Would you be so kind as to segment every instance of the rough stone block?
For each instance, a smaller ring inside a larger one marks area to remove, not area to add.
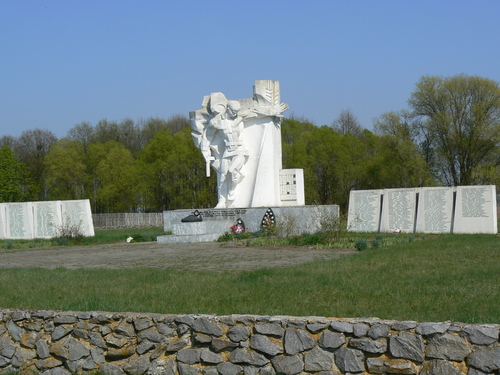
[[[349,345],[354,348],[359,349],[365,352],[372,353],[385,353],[387,349],[387,344],[386,340],[374,340],[367,338],[363,338],[359,339],[354,339],[350,340]]]
[[[273,323],[258,324],[254,326],[254,331],[259,334],[272,336],[281,337],[283,336],[284,332],[284,330],[281,325],[277,322],[271,322]]]
[[[337,366],[341,371],[346,372],[361,372],[365,370],[364,361],[364,357],[363,353],[359,350],[343,347],[335,351],[335,362]]]
[[[318,341],[318,345],[323,348],[326,349],[335,349],[343,345],[346,341],[345,335],[343,333],[339,333],[328,331],[324,331],[326,332],[323,332]]]
[[[228,338],[232,341],[234,342],[238,342],[245,341],[247,340],[250,334],[248,328],[240,325],[239,325],[232,327],[227,333]]]
[[[495,342],[499,339],[499,334],[500,328],[498,327],[485,325],[485,326],[478,325],[474,326],[466,327],[463,331],[467,336],[470,342],[474,344],[483,345],[489,345]]]
[[[471,349],[467,343],[464,339],[458,336],[449,334],[445,334],[434,338],[429,341],[426,347],[426,356],[430,358],[442,359],[456,361],[461,362],[470,353]]]
[[[296,330],[291,328],[287,328],[285,332],[284,339],[284,349],[287,354],[296,354],[312,348],[316,345],[315,339],[308,334],[307,331],[301,330]]]
[[[487,373],[489,373],[500,370],[500,347],[495,347],[493,348],[487,348],[479,350],[469,355],[467,359],[467,363],[468,365]]]
[[[390,337],[389,346],[390,353],[395,357],[413,360],[419,362],[423,362],[424,358],[424,344],[421,336],[403,332],[395,336]]]
[[[297,356],[279,356],[272,359],[272,362],[275,368],[278,373],[290,375],[295,374],[301,373],[304,369],[304,364],[302,360]]]
[[[198,332],[213,336],[217,336],[218,337],[222,336],[223,332],[222,328],[220,326],[204,317],[202,317],[195,319],[195,320],[192,327],[195,332]]]
[[[334,362],[334,357],[333,353],[324,350],[318,347],[315,347],[304,355],[305,371],[327,371],[332,369]]]
[[[275,343],[271,342],[267,336],[257,334],[252,336],[250,340],[250,347],[253,349],[265,354],[274,356],[278,354],[283,352],[283,348]]]
[[[330,323],[330,327],[335,331],[345,333],[353,333],[353,324],[349,323],[350,322],[338,321],[333,321]]]

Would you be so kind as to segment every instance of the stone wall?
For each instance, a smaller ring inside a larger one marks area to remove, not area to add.
[[[499,324],[472,325],[446,322],[436,323],[419,323],[412,321],[391,321],[374,318],[346,319],[314,317],[264,316],[236,315],[226,316],[138,314],[128,313],[32,311],[2,309],[0,313],[0,373],[26,373],[63,374],[78,373],[127,374],[233,375],[240,374],[315,374],[328,375],[354,373],[390,374],[463,374],[478,375],[499,373],[500,365]]]
[[[125,228],[137,228],[160,227],[164,227],[163,218],[163,212],[159,213],[108,213],[92,214],[94,228],[102,229]]]

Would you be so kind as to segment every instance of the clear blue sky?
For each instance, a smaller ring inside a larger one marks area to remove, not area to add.
[[[220,90],[233,100],[251,97],[253,82],[258,79],[280,80],[282,100],[291,106],[287,114],[308,119],[317,125],[330,124],[342,110],[349,108],[366,128],[372,129],[372,119],[388,111],[403,109],[418,79],[424,75],[477,75],[500,81],[500,0],[343,1],[325,0],[184,1],[72,0],[0,0],[0,135],[19,136],[22,131],[35,128],[48,129],[61,138],[76,124],[86,121],[94,125],[101,119],[115,121],[185,114],[200,107],[203,96]]]

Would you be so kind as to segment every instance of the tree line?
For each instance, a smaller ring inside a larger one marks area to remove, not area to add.
[[[363,128],[351,110],[345,108],[330,126],[316,126],[305,119],[287,118],[282,123],[283,168],[304,168],[306,204],[338,204],[346,211],[350,190],[445,185],[500,184],[500,88],[497,81],[474,76],[459,75],[451,77],[424,76],[418,82],[408,101],[409,109],[385,113],[374,120],[373,131]],[[214,207],[217,202],[215,173],[209,179],[205,175],[205,161],[193,142],[188,119],[180,114],[166,119],[154,118],[135,122],[129,119],[118,122],[101,120],[94,126],[88,123],[78,124],[69,130],[66,137],[59,139],[49,130],[36,129],[23,132],[20,137],[3,136],[0,140],[0,202],[40,200],[90,199],[93,212],[159,212],[172,209]]]

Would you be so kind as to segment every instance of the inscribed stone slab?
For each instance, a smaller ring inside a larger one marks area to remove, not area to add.
[[[88,199],[86,200],[76,200],[60,201],[61,207],[61,214],[62,226],[67,225],[76,226],[80,228],[81,233],[85,236],[93,236],[95,235],[90,207],[90,203]]]
[[[405,188],[401,189],[384,189],[381,226],[381,231],[385,232],[393,230],[400,230],[405,233],[413,233],[414,229],[416,209],[416,188]]]
[[[31,202],[24,202],[20,203],[5,203],[6,207],[6,238],[13,239],[29,239],[33,238],[32,213],[32,207]]]
[[[451,233],[453,212],[453,197],[454,189],[450,187],[425,187],[418,190],[419,196],[417,212],[416,232],[427,233]]]
[[[496,185],[486,185],[484,186],[463,186],[457,187],[456,199],[455,216],[453,228],[453,233],[485,233],[496,234],[498,231],[497,222]]]
[[[6,237],[6,207],[4,203],[0,203],[0,239],[5,239]]]
[[[381,198],[384,190],[353,190],[350,192],[348,216],[348,225],[347,229],[350,231],[361,232],[378,232],[380,224],[381,202]]]
[[[300,206],[305,205],[304,182],[303,169],[282,169],[279,174],[280,192],[281,205]]]
[[[61,224],[61,216],[60,203],[56,201],[46,201],[44,202],[32,202],[33,214],[34,238],[52,238],[57,235],[56,231]]]

